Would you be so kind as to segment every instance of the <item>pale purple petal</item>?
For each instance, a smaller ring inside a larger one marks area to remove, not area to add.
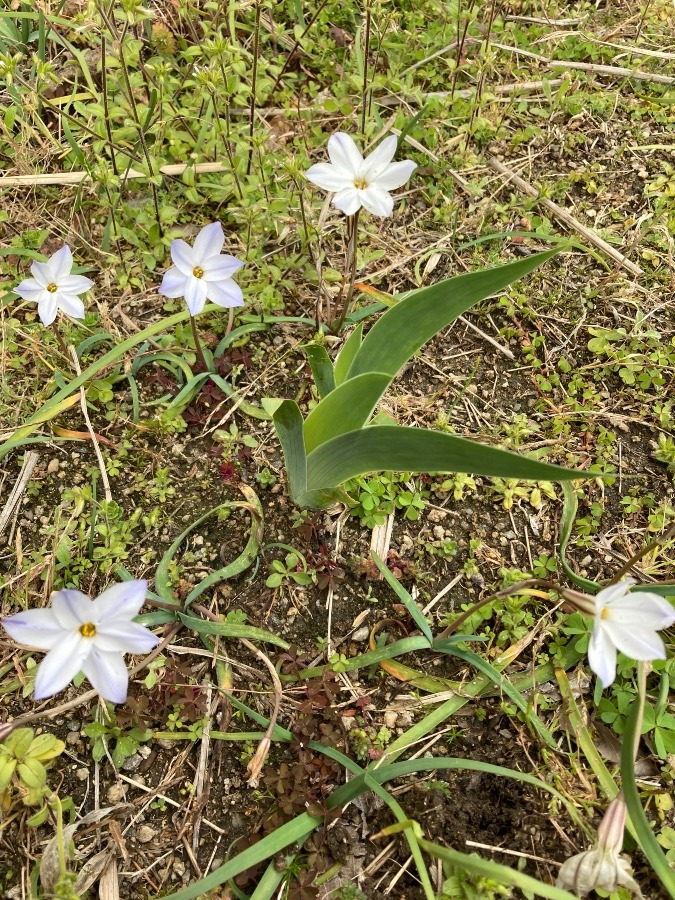
[[[59,280],[58,286],[60,291],[65,293],[78,295],[91,289],[95,283],[92,280],[84,276],[76,275],[70,275]]]
[[[388,167],[396,152],[397,146],[397,137],[392,135],[385,138],[377,147],[366,159],[359,173],[363,177],[369,182],[373,181]]]
[[[207,299],[216,304],[222,307],[231,307],[244,305],[243,292],[237,283],[230,279],[229,280],[217,282],[210,282],[207,286]]]
[[[333,206],[347,215],[354,215],[361,207],[360,191],[352,186],[342,190],[335,194],[332,201]]]
[[[203,310],[206,301],[207,293],[207,282],[203,279],[190,276],[187,280],[185,292],[185,300],[191,315],[195,316]]]
[[[601,626],[607,637],[614,645],[620,651],[633,659],[643,661],[657,659],[664,659],[666,655],[664,644],[657,632],[648,627],[642,628],[636,627],[632,630],[612,621],[612,619],[605,619]]]
[[[194,265],[201,265],[208,259],[221,253],[224,243],[224,235],[222,226],[220,222],[214,222],[201,229],[195,239],[193,249],[193,258],[195,261]]]
[[[353,186],[354,177],[348,173],[329,163],[319,163],[310,167],[305,176],[307,180],[316,185],[320,188],[327,191],[336,192],[347,187]]]
[[[45,291],[38,303],[38,313],[42,323],[46,326],[51,325],[55,320],[58,309],[57,294]]]
[[[177,239],[172,241],[170,251],[173,262],[184,275],[191,276],[196,264],[193,249],[183,240]]]
[[[327,147],[330,160],[333,165],[344,172],[345,176],[349,176],[352,180],[358,175],[363,162],[363,158],[357,148],[352,138],[347,133],[336,133],[330,137]]]
[[[593,630],[590,641],[588,651],[589,664],[600,680],[604,688],[609,687],[614,680],[616,671],[616,660],[617,654],[615,646],[602,628],[596,625]]]
[[[52,696],[65,688],[83,667],[87,655],[92,648],[92,642],[80,636],[76,631],[65,636],[47,655],[39,665],[35,685],[35,699],[42,699]]]
[[[70,294],[65,294],[59,291],[56,295],[58,307],[71,317],[77,319],[84,319],[85,315],[85,310],[83,301],[77,296]]]
[[[82,670],[94,688],[106,700],[113,703],[124,703],[127,697],[128,689],[128,672],[122,656],[116,652],[106,652],[94,647],[82,664]]]
[[[388,192],[379,188],[374,185],[370,185],[367,189],[359,191],[360,200],[363,206],[372,214],[381,217],[386,217],[391,216],[393,209],[393,199]]]
[[[51,650],[64,636],[64,630],[56,618],[52,609],[31,609],[0,620],[3,626],[12,639],[21,644],[43,650]]]
[[[57,284],[64,278],[70,275],[73,264],[73,258],[72,253],[68,245],[65,245],[50,257],[48,264],[52,278]]]
[[[29,278],[22,281],[18,286],[13,289],[15,293],[19,295],[22,299],[35,302],[39,300],[45,289],[38,281],[32,278]]]
[[[172,298],[183,297],[188,276],[182,273],[178,267],[174,266],[165,272],[162,282],[159,289],[159,293],[167,297]]]
[[[80,591],[72,589],[63,589],[55,594],[52,599],[52,609],[59,624],[66,630],[77,631],[82,624],[94,621],[94,606],[90,598]]]
[[[239,269],[245,264],[235,257],[227,254],[223,254],[205,260],[202,266],[204,274],[204,278],[208,281],[215,281],[228,279]]]
[[[159,643],[159,639],[148,629],[135,623],[117,620],[97,626],[97,632],[94,641],[96,647],[102,651],[110,651],[120,653],[132,653],[137,654],[146,653],[153,649]]]
[[[37,284],[44,288],[53,280],[51,268],[49,263],[43,263],[35,260],[31,265],[31,272]]]
[[[112,585],[93,601],[92,605],[94,610],[95,623],[103,626],[117,620],[131,620],[138,614],[145,600],[147,589],[147,580],[131,580]]]
[[[408,181],[417,165],[416,163],[410,160],[404,160],[390,165],[382,172],[375,177],[370,179],[373,184],[379,188],[389,191],[402,187]]]

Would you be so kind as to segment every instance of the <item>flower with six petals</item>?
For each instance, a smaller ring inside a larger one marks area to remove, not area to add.
[[[631,580],[626,580],[603,589],[593,598],[594,610],[594,625],[588,652],[590,665],[605,688],[613,683],[616,672],[617,650],[636,660],[645,661],[665,658],[666,654],[663,642],[657,632],[675,623],[675,610],[668,600],[654,593],[643,591],[630,592]]]
[[[397,137],[392,135],[385,138],[371,154],[364,159],[350,136],[345,133],[336,133],[329,138],[328,145],[329,163],[319,163],[310,167],[306,174],[308,180],[324,190],[334,192],[333,205],[348,216],[353,215],[362,207],[375,216],[388,217],[393,213],[393,199],[389,192],[401,187],[407,182],[417,164],[410,160],[392,162],[397,146]]]
[[[59,309],[76,319],[83,319],[85,314],[84,305],[79,295],[89,290],[93,285],[93,281],[83,276],[71,275],[73,263],[72,251],[65,245],[45,262],[33,261],[31,268],[32,278],[25,279],[13,290],[24,300],[37,302],[39,316],[44,325],[49,326],[54,322]]]
[[[186,241],[178,239],[171,243],[171,256],[174,264],[164,275],[159,292],[169,298],[184,297],[191,315],[195,316],[202,311],[207,300],[223,307],[240,306],[244,304],[242,290],[231,277],[244,263],[233,256],[221,253],[224,243],[224,233],[220,223],[214,222],[202,228],[191,247]]]
[[[103,698],[113,703],[125,703],[128,689],[128,673],[123,658],[124,653],[146,653],[158,645],[159,639],[148,629],[131,621],[143,606],[148,582],[139,580],[113,585],[93,601],[78,590],[64,589],[54,595],[50,609],[30,609],[3,619],[2,624],[9,635],[19,643],[49,652],[39,666],[35,683],[35,699],[45,699],[64,689],[81,670]]]

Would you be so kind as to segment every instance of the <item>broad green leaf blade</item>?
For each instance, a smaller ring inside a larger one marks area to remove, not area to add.
[[[373,372],[361,375],[342,384],[325,397],[310,413],[305,421],[304,428],[305,447],[308,454],[326,441],[350,431],[359,430],[371,416],[379,399],[391,380],[387,374]]]
[[[457,276],[408,295],[385,313],[369,331],[351,363],[346,378],[350,379],[365,372],[387,372],[392,379],[407,361],[428,341],[443,328],[476,303],[498,292],[528,274],[556,254],[558,250],[550,250],[495,268]]]
[[[272,413],[274,425],[282,447],[288,479],[288,490],[292,501],[307,492],[307,461],[303,433],[303,422],[301,412],[296,402],[291,400],[283,400],[278,405],[273,401],[276,408],[272,409],[272,404],[263,402],[263,407]]]
[[[357,352],[362,342],[363,324],[358,324],[347,339],[342,348],[336,360],[334,368],[336,385],[338,386],[344,382],[348,371]]]
[[[222,637],[241,638],[269,643],[287,650],[290,645],[282,639],[271,633],[255,627],[227,622],[217,622],[201,619],[194,616],[178,613],[181,622],[197,634],[218,635]]]
[[[307,456],[307,492],[335,487],[358,475],[380,471],[402,471],[416,473],[441,472],[458,472],[532,480],[565,481],[584,477],[584,473],[539,461],[451,434],[403,426],[373,426],[341,435],[328,441]]]
[[[303,348],[307,354],[316,388],[320,397],[324,398],[330,394],[336,387],[335,376],[332,362],[326,350],[322,345],[316,344],[308,344]]]

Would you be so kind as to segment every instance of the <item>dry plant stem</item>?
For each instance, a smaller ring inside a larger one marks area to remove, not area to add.
[[[113,499],[106,468],[97,438],[92,426],[88,413],[85,387],[80,387],[80,403],[83,416],[90,435],[101,474],[105,494],[106,502],[111,503]],[[81,375],[81,370],[75,347],[70,348],[74,367],[77,375]]]
[[[249,141],[247,157],[246,175],[249,176],[251,172],[253,153],[254,121],[255,117],[256,99],[257,76],[261,11],[261,0],[256,0],[253,55],[253,63],[251,81],[251,98],[249,112]]]
[[[67,347],[63,337],[59,329],[56,321],[53,321],[52,328],[55,335],[60,348],[63,354],[67,357],[69,356]]]
[[[90,690],[70,701],[51,708],[42,710],[16,717],[11,721],[0,726],[0,741],[5,740],[15,729],[25,726],[42,719],[51,719],[91,701],[98,697],[98,691]],[[131,678],[140,672],[156,658],[172,642],[176,635],[183,627],[182,623],[176,623],[162,641],[139,663],[129,673]]]
[[[673,524],[664,534],[654,540],[638,551],[625,563],[605,586],[609,586],[618,582],[625,575],[630,571],[637,562],[653,550],[664,544],[675,535],[675,524]]]
[[[361,133],[365,141],[365,126],[368,107],[368,59],[370,42],[371,20],[370,0],[365,0],[365,31],[363,51],[363,73],[362,96],[361,127]]]
[[[548,209],[557,218],[569,227],[576,231],[590,243],[614,260],[633,275],[640,276],[644,273],[641,268],[633,263],[617,250],[602,239],[597,233],[583,225],[565,210],[550,200],[539,196],[539,191],[532,185],[519,176],[500,161],[494,157],[490,157],[487,164],[497,172],[507,177],[512,183],[526,194],[537,199],[540,204]]]
[[[75,172],[38,174],[32,175],[0,177],[0,188],[27,186],[33,187],[47,185],[74,185],[91,181],[91,174],[86,171],[73,171]],[[169,164],[159,167],[157,174],[172,177],[180,176],[189,168],[196,174],[203,174],[218,173],[228,171],[227,167],[218,162],[208,162],[191,165],[185,164]],[[125,174],[125,180],[142,179],[147,179],[149,174],[133,169],[128,169]]]
[[[342,328],[350,307],[353,296],[356,276],[357,254],[357,243],[358,225],[360,209],[355,214],[347,218],[348,249],[346,259],[344,282],[346,288],[342,305],[341,315],[336,327],[333,329],[333,333],[339,334]]]
[[[24,461],[17,480],[4,506],[0,512],[0,535],[3,533],[14,511],[18,506],[30,480],[32,473],[40,456],[35,451],[27,451],[24,456]]]
[[[196,350],[199,361],[204,371],[209,372],[209,367],[205,358],[194,316],[190,315],[190,321]]]

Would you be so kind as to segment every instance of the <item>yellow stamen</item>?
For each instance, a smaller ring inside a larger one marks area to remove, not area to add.
[[[608,619],[610,617],[610,613],[609,609],[605,606],[606,607],[603,607],[600,614],[600,619],[604,620]]]
[[[82,625],[79,630],[82,636],[86,638],[93,638],[96,634],[96,628],[94,624],[89,622]]]
[[[368,187],[368,183],[365,178],[358,178],[354,180],[354,186],[360,190],[364,190]]]
[[[54,283],[52,282],[47,285],[46,290],[51,293],[54,293],[58,291],[58,286]]]
[[[197,278],[202,278],[204,274],[204,270],[201,267],[197,266],[193,268],[193,276]]]

